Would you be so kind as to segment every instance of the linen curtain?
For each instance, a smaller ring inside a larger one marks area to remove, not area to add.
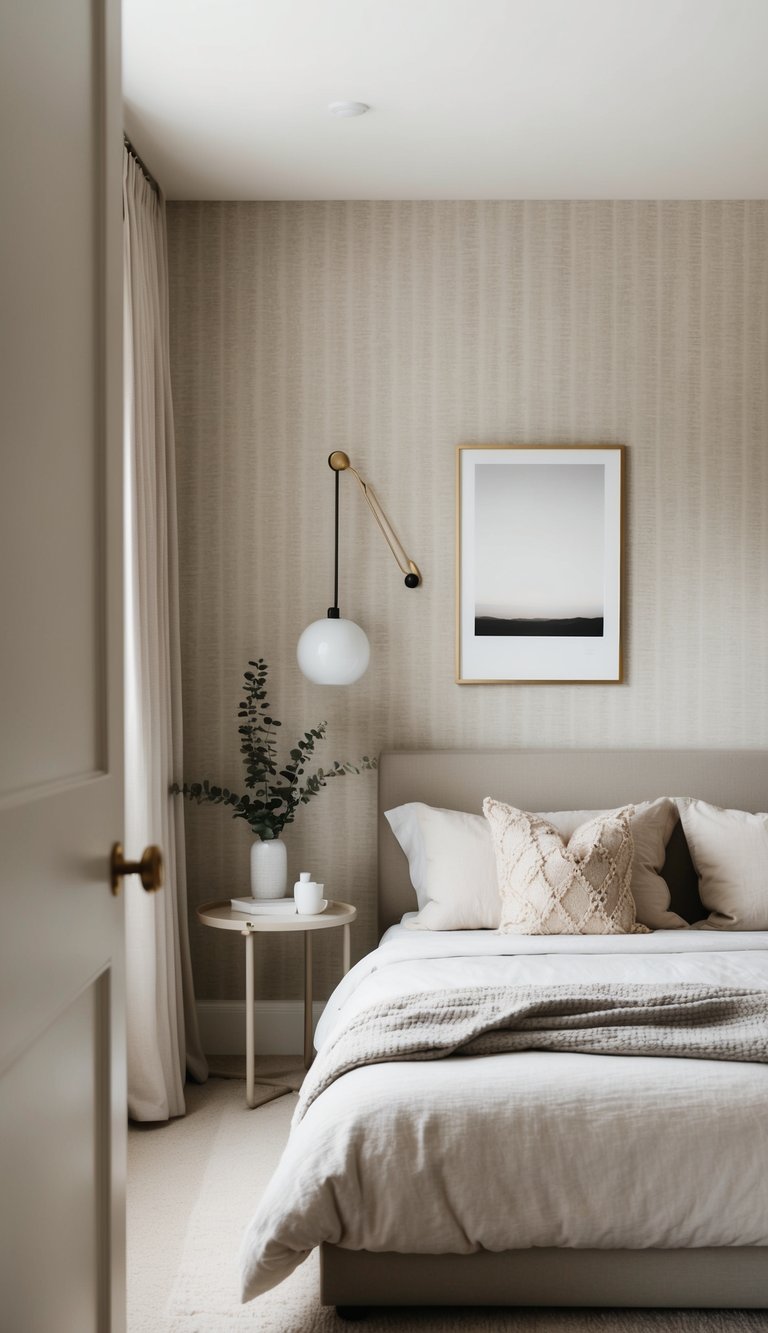
[[[178,603],[177,534],[173,413],[170,378],[167,255],[164,203],[129,152],[124,148],[123,172],[124,252],[125,615],[125,846],[132,857],[152,842],[162,847],[165,861],[165,886],[156,894],[147,894],[135,876],[125,880],[127,1045],[129,1114],[138,1121],[161,1120],[184,1114],[184,1067],[200,1082],[208,1076],[195,1013],[188,931],[183,814],[169,795],[169,785],[182,769],[182,725]]]

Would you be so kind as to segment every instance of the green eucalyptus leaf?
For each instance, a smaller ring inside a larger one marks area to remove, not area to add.
[[[293,819],[300,804],[306,804],[325,786],[327,778],[358,773],[362,770],[350,762],[334,760],[330,769],[321,768],[304,778],[306,763],[326,734],[327,720],[306,731],[289,752],[289,760],[281,767],[273,734],[282,724],[273,716],[267,696],[268,666],[263,658],[248,661],[248,669],[243,674],[242,697],[236,709],[246,788],[252,795],[240,795],[207,779],[189,784],[174,782],[169,789],[172,794],[179,794],[197,803],[224,804],[230,807],[233,818],[245,819],[254,835],[264,841],[274,840]],[[364,756],[360,763],[362,769],[376,769],[378,760]]]

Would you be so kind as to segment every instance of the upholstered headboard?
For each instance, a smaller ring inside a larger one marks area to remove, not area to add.
[[[662,796],[695,796],[722,806],[754,811],[768,810],[768,753],[761,751],[682,751],[620,750],[598,751],[437,751],[383,752],[379,762],[378,852],[379,870],[378,907],[380,933],[417,905],[410,882],[407,862],[384,817],[384,811],[410,801],[421,801],[433,806],[479,813],[486,794],[528,810],[603,809]],[[670,842],[663,874],[670,886],[673,909],[690,922],[705,915],[697,892],[697,880],[679,824]]]

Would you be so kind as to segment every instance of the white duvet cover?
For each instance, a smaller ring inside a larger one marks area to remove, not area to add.
[[[768,1066],[723,1061],[533,1052],[368,1066],[349,1072],[323,1092],[292,1132],[280,1163],[244,1237],[241,1257],[244,1300],[277,1285],[322,1240],[353,1249],[415,1253],[448,1253],[558,1246],[611,1249],[768,1245]],[[657,931],[645,936],[516,937],[487,932],[416,933],[398,925],[338,985],[317,1028],[316,1046],[363,1008],[407,992],[487,983],[518,985],[681,982],[768,989],[768,933]]]

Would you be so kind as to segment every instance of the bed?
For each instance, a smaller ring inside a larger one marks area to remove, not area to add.
[[[528,1051],[357,1067],[337,1078],[302,1111],[280,1165],[244,1239],[242,1257],[244,1300],[277,1283],[318,1244],[321,1257],[321,1300],[349,1314],[377,1305],[525,1305],[765,1308],[768,1303],[768,1068],[760,1063]],[[768,992],[768,931],[659,930],[640,936],[510,938],[491,931],[412,931],[406,920],[415,907],[408,866],[383,813],[413,800],[446,809],[476,811],[488,794],[527,810],[605,809],[658,796],[692,794],[718,805],[751,812],[768,808],[768,756],[761,752],[641,751],[403,752],[382,755],[379,772],[379,947],[351,971],[331,997],[317,1031],[318,1066],[342,1028],[372,1004],[384,1009],[401,993],[453,985],[478,986],[513,974],[516,983],[543,988],[566,979],[598,985],[671,982]],[[686,839],[679,824],[670,838],[663,870],[675,910],[691,924],[705,916]]]

